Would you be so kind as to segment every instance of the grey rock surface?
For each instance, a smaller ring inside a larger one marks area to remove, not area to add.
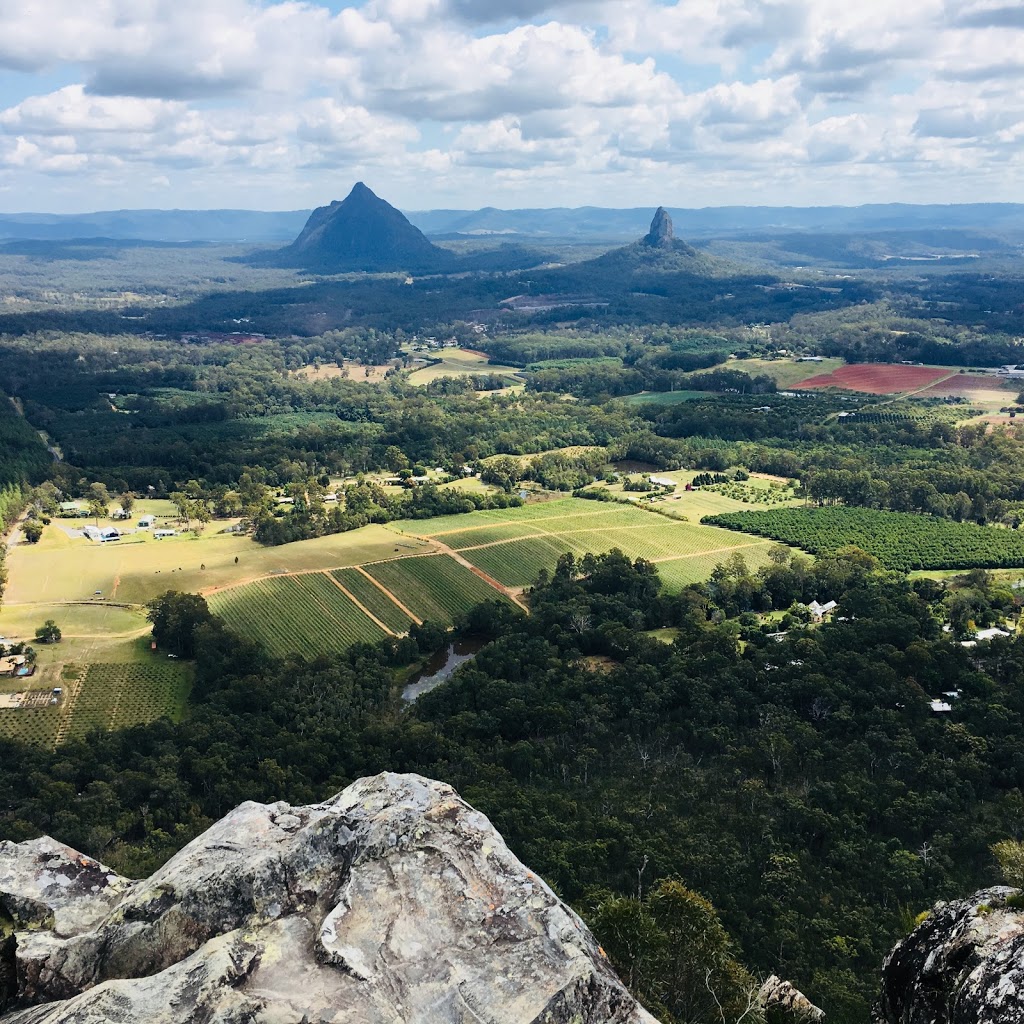
[[[774,1011],[788,1020],[808,1023],[823,1021],[826,1014],[790,983],[773,974],[766,979],[759,990],[758,999],[765,1010]]]
[[[177,854],[149,879],[133,883],[50,839],[0,846],[0,1016],[3,1024],[222,1021],[279,1024],[325,1021],[350,1024],[655,1024],[617,980],[591,934],[576,915],[513,856],[491,824],[447,786],[413,775],[384,774],[357,782],[325,803],[304,807],[244,803]],[[12,922],[13,934],[3,939],[3,914]]]
[[[670,246],[674,237],[674,229],[671,217],[667,210],[663,207],[659,207],[654,216],[649,231],[644,240],[650,245],[664,247]]]
[[[1024,910],[1007,905],[1007,899],[1020,891],[999,886],[975,893],[970,899],[937,904],[925,921],[891,951],[884,963],[881,994],[874,1021],[886,1024],[1021,1024],[1024,1020]]]

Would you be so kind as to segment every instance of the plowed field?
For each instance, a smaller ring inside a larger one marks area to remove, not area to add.
[[[835,388],[871,394],[896,394],[923,389],[948,377],[954,371],[944,368],[887,364],[868,363],[844,365],[827,374],[821,374],[808,378],[793,386],[798,389]]]
[[[958,373],[929,387],[921,394],[925,396],[958,395],[972,399],[977,395],[983,396],[988,395],[1002,396],[1008,404],[1014,395],[1020,390],[1021,381],[1014,382],[990,375]]]

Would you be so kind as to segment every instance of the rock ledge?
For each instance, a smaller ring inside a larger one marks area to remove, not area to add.
[[[305,807],[243,803],[146,880],[132,882],[51,839],[0,845],[0,1021],[4,1024],[89,1024],[145,1021],[158,1024],[211,1021],[281,1024],[327,1020],[343,1024],[656,1024],[619,983],[592,936],[577,916],[513,856],[487,819],[460,799],[451,787],[413,775],[384,774],[357,782],[326,802]]]

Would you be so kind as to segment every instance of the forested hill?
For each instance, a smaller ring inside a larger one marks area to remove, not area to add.
[[[1024,722],[1024,647],[1007,639],[966,650],[939,630],[941,587],[880,574],[871,559],[855,553],[808,562],[784,554],[754,575],[738,558],[675,597],[660,593],[654,566],[613,553],[576,562],[570,557],[530,595],[531,616],[497,603],[481,605],[463,621],[463,631],[490,642],[446,684],[402,711],[394,669],[449,642],[436,626],[413,626],[410,636],[312,661],[280,661],[225,631],[196,598],[155,616],[161,645],[194,644],[198,660],[191,717],[179,727],[166,722],[64,744],[58,753],[0,743],[0,835],[19,841],[45,831],[133,876],[145,874],[241,800],[312,802],[379,770],[416,771],[451,783],[491,818],[516,853],[607,934],[618,967],[641,994],[647,985],[665,1001],[686,981],[687,942],[656,955],[635,898],[674,878],[713,900],[748,967],[789,976],[839,1024],[864,1024],[883,955],[922,909],[996,880],[988,847],[1022,828],[1024,773],[1019,741]],[[814,598],[839,600],[844,620],[813,629],[794,622],[782,642],[762,631],[747,610]],[[982,575],[974,579],[977,600],[986,607],[1013,602]],[[941,718],[929,714],[929,695],[957,690],[954,712]],[[671,644],[647,634],[654,626],[676,630]]]

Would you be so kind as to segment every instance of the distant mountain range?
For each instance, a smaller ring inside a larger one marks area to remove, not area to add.
[[[668,208],[678,231],[689,239],[808,233],[858,234],[895,231],[966,230],[1016,241],[1024,237],[1024,204],[988,204],[950,205],[883,204],[854,207],[712,207],[700,209]],[[299,234],[312,211],[267,212],[239,210],[124,210],[72,215],[40,214],[0,214],[0,240],[141,239],[166,242],[267,243],[292,241]],[[638,238],[646,229],[652,208],[616,209],[584,207],[571,208],[501,210],[497,209],[408,211],[410,224],[434,240],[476,238],[510,241],[539,240],[605,241],[612,243]]]

